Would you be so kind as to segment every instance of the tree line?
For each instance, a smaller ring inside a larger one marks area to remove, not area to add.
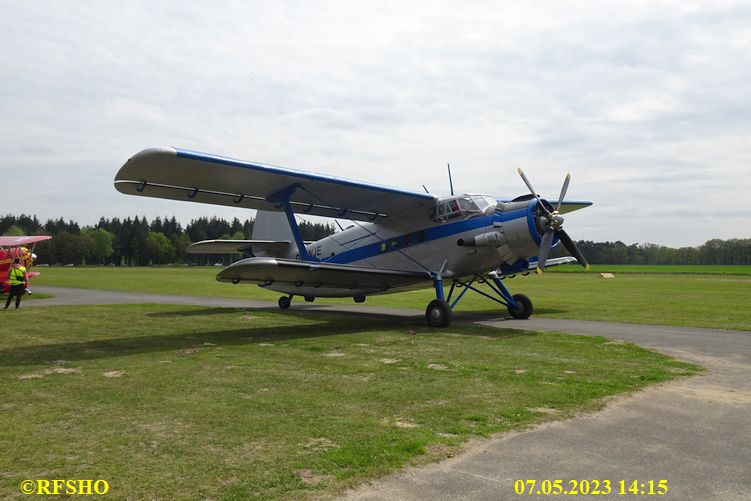
[[[620,241],[610,242],[576,241],[577,245],[583,254],[591,264],[678,265],[751,265],[751,239],[712,239],[699,246],[674,248],[653,244],[634,244],[628,245]],[[567,255],[562,246],[557,246],[553,255],[558,256]]]
[[[42,224],[36,216],[23,215],[7,215],[0,218],[0,235],[51,235],[54,239],[37,244],[35,252],[39,257],[38,262],[52,264],[112,264],[122,266],[136,266],[177,263],[190,264],[208,264],[221,261],[225,266],[233,260],[231,256],[194,254],[188,254],[185,249],[192,243],[204,240],[222,239],[249,240],[252,234],[254,219],[250,218],[242,222],[236,217],[231,221],[216,217],[195,219],[184,227],[173,217],[157,217],[151,221],[144,217],[102,219],[94,226],[81,226],[73,220],[51,219]],[[304,240],[317,240],[335,232],[331,224],[300,222],[299,227]]]
[[[54,239],[37,244],[36,254],[40,256],[39,262],[54,264],[110,264],[132,266],[175,263],[194,264],[206,264],[217,262],[228,264],[234,259],[229,256],[187,254],[185,250],[191,243],[210,239],[251,239],[254,220],[249,218],[243,222],[235,218],[231,221],[215,217],[194,219],[184,229],[175,217],[157,217],[150,221],[145,217],[102,219],[94,226],[80,226],[77,222],[51,219],[42,224],[36,216],[8,215],[0,218],[0,235],[52,235]],[[576,241],[577,245],[591,264],[664,264],[751,265],[751,239],[712,239],[700,246],[675,248],[652,244],[626,244],[620,241],[610,242]],[[334,226],[330,224],[300,222],[300,229],[304,240],[317,240],[335,232]],[[560,245],[554,251],[552,256],[567,255]]]

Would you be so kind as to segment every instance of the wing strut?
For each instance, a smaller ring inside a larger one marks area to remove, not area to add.
[[[290,198],[299,186],[299,183],[294,183],[266,197],[267,201],[276,205],[283,209],[285,213],[297,247],[301,260],[311,262],[317,262],[321,260],[309,254],[307,250],[294,214],[290,204]]]

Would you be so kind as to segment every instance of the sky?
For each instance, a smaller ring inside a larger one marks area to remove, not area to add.
[[[61,217],[92,226],[102,217],[175,216],[183,223],[202,216],[247,219],[253,211],[122,195],[113,188],[114,174],[129,157],[147,147],[172,146],[402,188],[448,195],[446,164],[450,163],[456,192],[485,192],[503,199],[528,193],[516,170],[521,166],[540,194],[555,200],[567,172],[573,175],[567,198],[593,200],[594,206],[567,215],[565,229],[574,239],[683,246],[699,245],[712,238],[751,238],[745,210],[751,193],[751,4],[746,1],[529,1],[243,1],[179,2],[124,0],[116,2],[4,0],[0,32],[0,171],[5,179],[0,214],[35,214],[42,220]]]

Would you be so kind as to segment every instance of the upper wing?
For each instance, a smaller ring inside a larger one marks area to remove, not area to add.
[[[318,174],[259,164],[185,150],[170,148],[154,148],[141,151],[128,160],[120,169],[115,178],[115,186],[118,191],[127,194],[273,211],[282,209],[277,200],[270,201],[275,194],[288,193],[292,212],[329,217],[336,217],[354,220],[371,221],[379,217],[387,217],[434,206],[437,197],[430,194],[397,189]]]
[[[31,244],[42,241],[48,240],[52,238],[52,236],[43,236],[0,236],[0,247],[16,247],[23,246]]]
[[[561,205],[560,213],[565,214],[577,210],[591,206],[593,203],[592,201],[570,200],[564,200]],[[551,204],[555,205],[558,201],[551,201]]]
[[[564,200],[561,205],[560,215],[591,206],[593,203],[592,201],[580,200]],[[531,199],[534,196],[530,194],[531,195],[526,195],[513,199],[499,199],[500,202],[506,203],[514,201],[527,200]],[[555,207],[557,200],[545,200],[550,203]]]
[[[299,295],[310,295],[324,297],[347,297],[380,293],[395,289],[399,289],[430,281],[432,276],[427,272],[422,272],[382,269],[330,263],[316,263],[286,259],[258,257],[244,259],[236,262],[220,272],[216,277],[218,281],[235,283],[248,282]]]

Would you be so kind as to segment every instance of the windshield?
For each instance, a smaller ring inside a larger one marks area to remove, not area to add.
[[[492,197],[488,195],[470,195],[469,197],[473,203],[474,203],[478,210],[485,212],[491,207],[494,209],[497,204],[496,200]]]

